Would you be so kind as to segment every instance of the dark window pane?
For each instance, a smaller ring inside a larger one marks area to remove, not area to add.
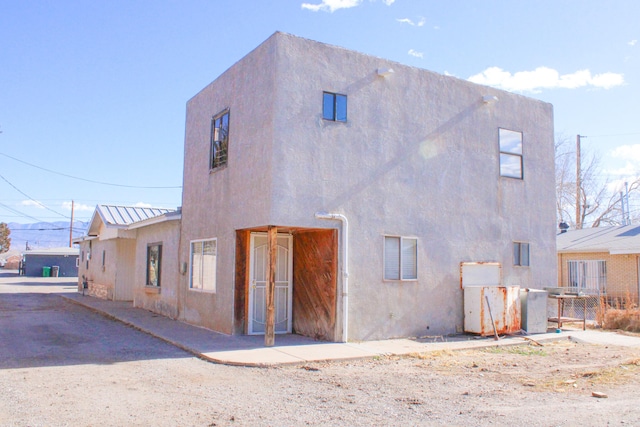
[[[327,120],[335,120],[334,113],[334,105],[335,95],[328,93],[323,93],[323,118]]]
[[[155,245],[153,246],[149,246],[147,252],[147,286],[160,286],[160,269],[161,249],[161,245]]]
[[[228,144],[229,118],[229,113],[227,112],[212,120],[211,142],[210,165],[210,169],[214,169],[220,166],[225,165],[227,160]]]
[[[347,119],[347,97],[344,95],[336,95],[336,115],[335,120],[338,121],[346,121]]]
[[[525,266],[529,266],[529,244],[527,243],[522,243],[521,246],[521,264],[519,265]]]
[[[229,114],[227,113],[221,117],[221,127],[226,130],[227,128],[228,130],[229,120]]]

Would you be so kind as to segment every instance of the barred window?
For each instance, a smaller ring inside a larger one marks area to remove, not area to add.
[[[212,118],[211,125],[210,165],[210,170],[214,170],[227,164],[228,154],[229,134],[229,111],[227,110],[222,113]]]
[[[602,260],[572,260],[567,262],[568,266],[569,286],[576,288],[580,291],[585,291],[588,293],[602,293],[606,292],[606,261]]]

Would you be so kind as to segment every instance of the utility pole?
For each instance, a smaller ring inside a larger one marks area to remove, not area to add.
[[[69,246],[71,249],[72,245],[73,233],[74,211],[74,202],[72,199],[71,212],[70,230],[69,241]]]
[[[576,216],[575,221],[576,225],[576,229],[582,229],[582,224],[581,197],[581,138],[585,137],[578,134],[576,138]]]
[[[631,225],[630,214],[629,199],[629,195],[628,182],[625,182],[625,195],[626,213],[624,225]]]

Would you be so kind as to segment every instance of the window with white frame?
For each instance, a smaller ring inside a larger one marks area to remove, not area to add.
[[[606,293],[606,261],[602,260],[571,260],[567,261],[568,271],[568,286],[587,293]]]
[[[384,280],[417,280],[417,238],[394,236],[384,236]]]
[[[323,92],[323,119],[333,121],[347,122],[347,96],[345,95],[327,92]]]
[[[520,132],[499,128],[500,160],[500,176],[521,179],[523,179],[523,142],[522,133]]]
[[[226,110],[221,113],[213,117],[211,123],[211,131],[210,154],[209,165],[211,171],[221,167],[227,164],[229,137],[229,111]]]
[[[217,239],[210,239],[208,240],[191,241],[191,264],[190,289],[211,292],[216,292],[216,270],[217,248]]]
[[[514,260],[513,262],[515,266],[530,266],[530,248],[529,243],[521,242],[513,242],[513,256]]]

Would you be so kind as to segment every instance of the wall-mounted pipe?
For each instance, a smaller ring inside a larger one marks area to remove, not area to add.
[[[334,220],[340,220],[342,223],[342,239],[343,243],[342,246],[343,253],[342,272],[343,276],[342,289],[342,315],[343,321],[342,342],[348,342],[348,278],[349,274],[348,269],[348,221],[346,216],[337,213],[317,212],[314,216],[319,219]]]

